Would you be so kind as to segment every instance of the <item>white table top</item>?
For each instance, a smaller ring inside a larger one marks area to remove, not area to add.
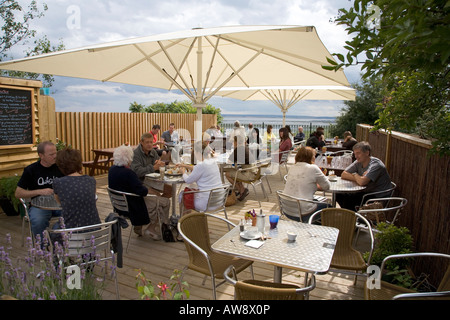
[[[60,210],[62,209],[60,204],[56,201],[55,197],[51,195],[47,196],[38,196],[31,199],[31,205],[38,208],[46,210]]]
[[[182,175],[173,175],[165,174],[163,179],[160,178],[160,173],[156,173],[154,174],[146,174],[146,178],[148,178],[155,181],[163,183],[175,184],[180,183],[184,183],[184,179],[183,179]]]
[[[240,237],[240,231],[238,225],[211,246],[214,250],[229,254],[234,256],[251,260],[255,260],[281,267],[308,272],[316,273],[323,273],[328,271],[332,258],[339,231],[338,229],[324,226],[313,225],[292,221],[280,220],[276,229],[269,230],[269,225],[268,218],[266,215],[266,233],[269,237],[261,247],[257,249],[251,247],[245,246],[246,240]],[[292,231],[298,234],[296,241],[292,242],[288,241],[287,236],[287,231]]]
[[[363,186],[359,186],[356,182],[348,180],[343,179],[340,177],[336,177],[336,181],[330,181],[331,186],[330,187],[329,192],[338,193],[343,192],[341,193],[354,192],[358,192],[363,190],[367,187]]]

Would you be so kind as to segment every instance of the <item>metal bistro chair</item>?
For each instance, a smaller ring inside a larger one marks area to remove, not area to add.
[[[62,229],[49,229],[43,232],[48,240],[52,253],[53,251],[53,244],[51,240],[51,234],[67,234],[67,246],[65,247],[66,253],[61,257],[57,257],[61,260],[61,264],[68,257],[76,261],[79,266],[94,266],[103,261],[111,260],[113,268],[112,275],[114,275],[115,280],[116,294],[117,299],[120,299],[117,276],[116,264],[116,260],[114,252],[111,247],[112,225],[118,221],[113,219],[113,221],[92,225],[74,228]],[[104,265],[103,269],[106,274],[107,269]]]
[[[127,196],[134,197],[142,197],[136,194],[115,190],[108,187],[107,188],[111,203],[115,212],[120,215],[128,219],[131,219],[126,214],[130,214],[128,205]],[[133,228],[130,228],[130,232],[129,237],[127,243],[126,251],[127,253],[130,242],[132,234]],[[158,198],[156,195],[148,194],[146,196],[152,197],[156,197],[157,202],[156,207],[158,207]],[[161,221],[159,215],[158,216],[159,224],[161,230]],[[125,213],[125,215],[122,214]]]
[[[299,218],[301,222],[308,222],[309,215],[315,211],[303,212],[301,204],[303,203],[306,204],[308,203],[313,204],[323,204],[323,201],[310,200],[294,197],[284,193],[282,190],[276,191],[278,200],[280,207],[280,213],[290,219],[296,220],[292,218]]]
[[[357,212],[366,218],[371,224],[373,232],[378,232],[377,225],[378,223],[383,222],[390,224],[394,224],[404,208],[408,202],[407,199],[398,197],[391,197],[387,198],[380,198],[370,199],[364,204],[367,205],[375,204],[380,201],[380,208],[368,209],[359,209]],[[357,223],[357,232],[355,242],[357,242],[359,234],[361,230],[367,231],[367,226],[359,221]],[[385,206],[383,207],[382,203],[385,203]]]
[[[22,247],[24,247],[25,243],[25,232],[26,234],[25,228],[25,224],[28,223],[28,232],[34,244],[35,239],[31,227],[31,220],[30,220],[28,207],[27,200],[23,198],[19,198],[19,199],[24,211],[24,214],[22,218]],[[51,217],[50,220],[49,225],[50,227],[54,224],[59,221],[60,217]]]
[[[361,201],[360,206],[356,208],[356,210],[364,204],[368,199],[375,198],[379,195],[384,195],[381,197],[392,197],[395,190],[397,186],[394,182],[391,181],[391,187],[385,190],[375,192],[367,193],[364,194]],[[387,203],[384,204],[387,205]]]
[[[447,266],[446,271],[438,287],[436,292],[419,292],[399,286],[380,280],[379,287],[369,288],[366,282],[365,289],[365,300],[418,300],[431,299],[435,300],[440,299],[450,300],[450,255],[440,253],[424,252],[422,253],[398,254],[389,256],[384,259],[381,265],[381,269],[380,273],[382,274],[387,261],[397,259],[405,259],[427,257],[433,259],[433,262],[437,262],[438,259],[442,260],[443,258],[447,260]]]
[[[281,172],[281,166],[285,166],[284,167],[286,171],[286,175],[288,172],[288,168],[287,166],[289,154],[290,154],[291,150],[287,150],[280,153],[282,155],[280,160],[279,161],[279,171],[280,177],[284,182],[283,177],[283,176]]]
[[[233,257],[230,255],[223,254],[212,250],[209,234],[208,222],[208,218],[216,218],[234,226],[232,222],[221,217],[204,213],[193,212],[182,217],[178,222],[178,230],[184,241],[189,257],[189,261],[186,267],[184,267],[182,274],[188,269],[190,269],[205,275],[202,285],[204,286],[207,276],[211,277],[213,293],[213,299],[216,300],[216,288],[225,282],[225,280],[216,285],[216,279],[223,279],[223,274],[228,266],[233,265],[238,273],[249,267],[253,279],[253,261]]]
[[[198,212],[214,214],[223,211],[226,220],[228,220],[225,204],[228,195],[228,191],[232,185],[227,185],[223,185],[219,187],[214,188],[205,190],[199,190],[183,191],[184,194],[197,194],[202,193],[209,192],[209,195],[206,210]],[[181,215],[184,216],[184,197],[182,197],[182,201],[181,206],[182,210]]]
[[[259,163],[257,162],[252,166],[244,168],[239,168],[236,172],[233,183],[232,190],[234,190],[235,185],[237,181],[248,184],[252,185],[256,197],[256,190],[255,186],[260,184],[263,194],[264,198],[267,199],[268,197],[265,191],[264,185],[263,185],[262,181],[262,177],[263,177],[261,173],[262,168],[267,166],[267,164],[265,163]],[[251,170],[257,170],[254,178],[250,180],[239,179],[237,178],[238,174],[238,172],[242,172],[249,171]],[[261,201],[257,198],[258,203],[259,201],[259,205],[261,208]]]
[[[310,225],[314,220],[316,215],[321,215],[321,225],[337,228],[339,233],[330,267],[330,271],[335,271],[347,274],[355,275],[354,284],[356,284],[358,274],[367,276],[366,271],[372,257],[374,246],[374,239],[372,229],[370,223],[361,215],[353,211],[341,208],[326,208],[316,212],[310,217],[309,221]],[[368,227],[368,231],[371,239],[369,255],[367,263],[365,262],[361,253],[353,247],[353,241],[355,228],[357,219],[360,219],[365,222]]]
[[[31,223],[28,211],[28,207],[26,202],[25,199],[21,198],[19,198],[20,202],[23,207],[24,211],[24,214],[22,218],[22,247],[24,246],[25,240],[25,224],[28,223],[28,231],[30,235],[30,237],[34,242],[34,237],[31,228]]]
[[[309,297],[309,293],[315,288],[316,284],[315,276],[313,274],[309,281],[309,286],[302,288],[292,284],[273,283],[273,282],[254,280],[247,280],[239,281],[237,278],[234,266],[230,265],[224,272],[224,279],[235,287],[235,300],[307,300]],[[232,274],[233,278],[229,276]]]

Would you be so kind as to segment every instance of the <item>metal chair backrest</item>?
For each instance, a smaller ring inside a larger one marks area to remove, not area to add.
[[[67,235],[62,238],[68,237],[65,241],[65,251],[63,257],[58,257],[62,263],[68,257],[74,259],[81,259],[80,265],[88,265],[95,266],[100,262],[110,260],[115,269],[116,262],[114,251],[111,247],[112,231],[112,226],[119,220],[113,220],[108,222],[92,225],[74,228],[62,229],[51,229],[44,231],[49,239],[49,243],[52,248],[53,245],[49,234]],[[117,277],[117,271],[113,271],[112,273],[115,279],[116,295],[117,299],[120,299]],[[108,268],[102,266],[105,273]],[[53,252],[53,247],[51,251]]]
[[[310,218],[309,223],[313,222],[316,215],[320,214],[322,225],[332,227],[339,229],[339,235],[336,243],[335,254],[339,254],[350,250],[354,250],[353,245],[353,241],[355,234],[355,228],[357,219],[361,219],[366,225],[368,229],[371,241],[369,255],[367,263],[368,265],[372,257],[374,246],[374,240],[373,231],[370,222],[360,214],[350,210],[341,208],[325,208],[314,213]]]
[[[209,211],[215,209],[225,207],[225,203],[228,195],[228,191],[230,187],[230,185],[224,185],[222,186],[217,188],[211,189],[208,200],[207,206],[205,211]]]
[[[429,252],[419,252],[415,253],[401,254],[391,255],[383,259],[381,266],[381,273],[385,269],[386,265],[389,260],[418,258],[423,257],[435,259],[435,263],[436,262],[443,259],[447,260],[447,267],[445,272],[436,291],[430,292],[425,292],[405,293],[399,294],[393,297],[394,300],[409,299],[440,299],[442,298],[448,300],[450,296],[450,255],[441,253]]]
[[[290,152],[290,150],[285,151],[281,152],[282,155],[280,160],[279,162],[280,164],[284,164],[287,163],[289,154]]]
[[[107,187],[107,188],[111,203],[115,211],[118,210],[124,212],[129,212],[128,202],[126,196],[129,196],[142,197],[136,194],[120,191]]]
[[[25,242],[25,223],[28,223],[28,228],[30,236],[33,242],[34,240],[34,236],[31,229],[31,223],[28,210],[28,206],[25,199],[21,198],[19,198],[19,200],[22,206],[24,211],[24,215],[22,218],[22,246],[24,246]]]
[[[194,265],[203,265],[206,263],[207,257],[201,254],[202,251],[208,254],[212,253],[211,245],[207,220],[207,214],[194,212],[186,215],[182,216],[178,222],[178,228],[183,238],[189,257],[190,263]]]
[[[307,287],[301,288],[296,285],[255,280],[245,280],[241,281],[237,280],[236,274],[233,265],[231,265],[224,271],[224,279],[235,287],[235,300],[305,300],[308,296],[310,291],[311,291],[315,288],[316,284],[315,276],[313,274]],[[229,277],[231,273],[234,277]]]
[[[385,190],[367,193],[364,194],[362,198],[360,206],[362,206],[367,200],[365,199],[371,198],[374,196],[378,195],[382,195],[382,197],[392,197],[395,190],[397,186],[395,183],[391,181],[391,187]],[[384,204],[387,205],[387,203]]]
[[[364,216],[371,213],[380,214],[384,215],[386,219],[388,218],[387,214],[393,214],[393,218],[389,221],[385,221],[391,224],[394,224],[398,217],[401,213],[402,209],[406,206],[408,202],[407,199],[398,197],[388,197],[386,198],[376,198],[367,200],[365,204],[368,205],[375,202],[380,202],[385,204],[383,209],[362,209],[358,210],[358,213]]]
[[[112,230],[111,226],[115,223],[117,223],[117,219],[112,221],[93,225],[74,228],[49,230],[49,234],[67,234],[67,254],[71,257],[77,257],[92,253],[98,253],[101,251],[105,251],[105,257],[100,260],[112,259],[112,256],[108,256],[107,252],[111,252],[111,240]]]
[[[301,207],[302,202],[305,204],[309,203],[314,204],[323,203],[323,202],[294,197],[289,195],[285,193],[281,190],[276,191],[280,207],[280,211],[282,215],[286,215],[301,218],[302,215],[312,213],[310,212],[303,212],[302,205]]]

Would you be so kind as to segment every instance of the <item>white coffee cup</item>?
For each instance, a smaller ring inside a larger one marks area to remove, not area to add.
[[[297,236],[297,234],[293,232],[289,231],[287,232],[288,240],[291,241],[295,241]]]
[[[251,226],[253,227],[249,227],[245,232],[245,236],[250,237],[255,237],[258,233],[258,229],[259,228]]]

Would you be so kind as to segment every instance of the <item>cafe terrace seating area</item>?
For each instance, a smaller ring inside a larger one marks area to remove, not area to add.
[[[141,269],[152,282],[157,284],[161,281],[168,281],[174,269],[182,270],[188,262],[188,255],[184,242],[174,242],[154,241],[148,237],[140,237],[123,229],[122,238],[124,246],[123,255],[123,268],[117,268],[119,285],[120,299],[125,300],[132,300],[139,299],[138,292],[135,286],[138,269]],[[364,300],[364,287],[365,277],[358,277],[355,286],[354,282],[355,276],[334,272],[330,272],[323,275],[316,275],[316,286],[309,294],[309,300]],[[259,212],[260,204],[264,214],[280,214],[276,190],[283,190],[284,182],[279,173],[267,176],[267,181],[271,187],[265,198],[260,187],[256,189],[256,195],[253,191],[242,201],[237,201],[235,205],[226,208],[229,220],[237,224],[244,216],[245,212],[254,209]],[[27,251],[22,245],[22,222],[19,216],[7,216],[0,213],[0,246],[5,244],[5,234],[10,233],[12,238],[14,255],[22,256]],[[189,284],[190,300],[212,300],[211,280],[208,276],[203,286],[204,275],[188,269],[182,278]],[[107,174],[95,176],[97,183],[97,206],[102,222],[113,210],[107,190]],[[255,279],[261,281],[274,281],[274,266],[257,261],[252,264]],[[304,272],[283,268],[282,273],[282,283],[304,287]],[[228,232],[227,225],[218,219],[208,219],[211,244]],[[217,287],[217,300],[233,300],[234,286],[228,282]],[[116,293],[114,280],[108,277],[107,284],[103,296],[104,300],[116,299]],[[357,249],[362,252],[369,251],[369,240],[366,232],[361,232],[357,244]],[[239,280],[251,279],[251,272],[247,269],[237,275]],[[287,167],[293,164],[293,157],[289,157]],[[130,243],[127,252],[125,248],[131,235]],[[331,201],[331,193],[326,195]],[[224,217],[223,211],[217,215]],[[281,167],[283,176],[285,168]],[[323,196],[322,192],[317,194]]]

